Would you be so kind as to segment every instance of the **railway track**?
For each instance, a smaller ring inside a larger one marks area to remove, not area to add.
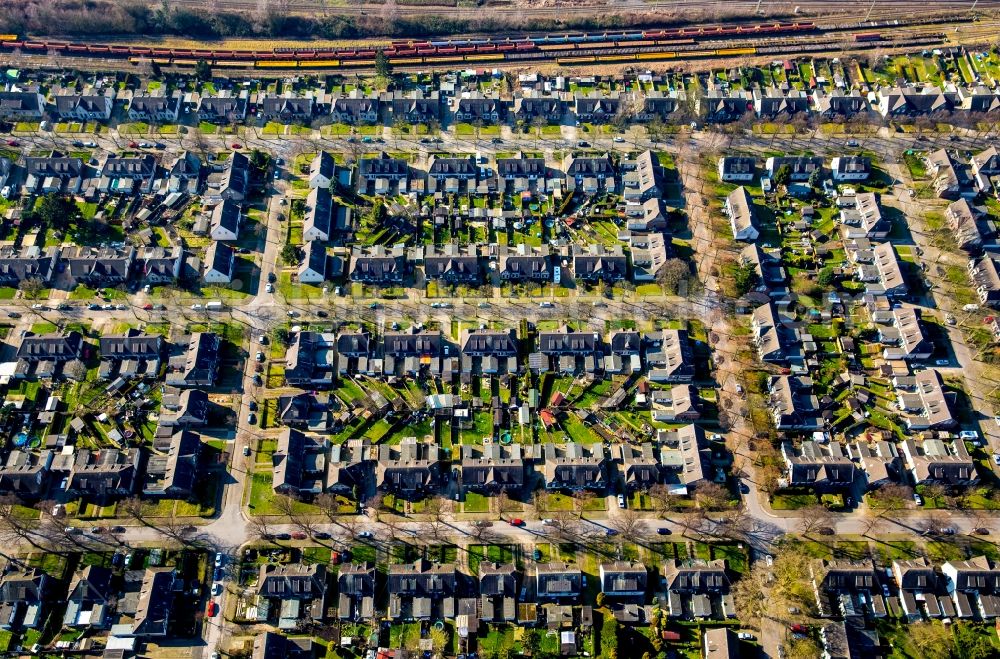
[[[296,13],[360,16],[417,16],[436,15],[459,19],[482,19],[485,13],[495,16],[509,15],[513,17],[556,18],[571,16],[604,15],[611,13],[636,14],[670,14],[697,13],[702,18],[716,14],[735,17],[751,17],[756,15],[758,0],[673,0],[669,2],[643,2],[639,0],[582,6],[576,5],[541,7],[505,6],[459,7],[427,5],[392,5],[362,4],[331,5],[321,0],[288,0],[282,4],[282,11]],[[800,15],[813,16],[831,16],[848,13],[867,15],[872,6],[870,0],[800,0],[795,2],[768,0],[761,0],[761,10],[771,15],[792,15],[798,6]],[[951,14],[972,9],[972,0],[936,0],[930,10],[928,3],[911,0],[877,0],[873,17],[896,17],[933,12]],[[216,0],[212,5],[215,10],[256,11],[259,4],[257,0]],[[1000,0],[980,0],[976,11],[1000,10]],[[200,9],[206,8],[204,0],[172,0],[172,4]],[[149,4],[159,6],[158,1]]]

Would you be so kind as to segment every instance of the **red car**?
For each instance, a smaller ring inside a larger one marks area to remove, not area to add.
[[[307,534],[303,532],[299,531],[300,532],[295,532],[291,534],[291,538],[298,540],[303,540],[308,538]]]
[[[153,309],[153,305],[151,303],[147,303],[141,307],[145,310],[151,310]]]
[[[213,600],[209,602],[207,609],[207,613],[209,617],[213,617],[218,614],[219,610],[219,606],[217,602]]]
[[[19,146],[19,143],[15,140],[8,140],[6,145],[14,147]]]
[[[132,141],[128,143],[129,148],[136,148],[138,147],[138,143],[134,141]]]
[[[239,143],[233,143],[232,146],[233,149],[241,149],[242,147],[243,146]]]
[[[808,629],[805,625],[799,624],[794,624],[790,626],[790,629],[793,633],[804,634],[808,633]]]
[[[525,523],[523,519],[518,518],[514,518],[509,520],[509,524],[513,526],[519,527],[524,526]]]

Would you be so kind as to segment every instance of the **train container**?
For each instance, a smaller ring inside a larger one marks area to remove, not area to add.
[[[882,39],[882,35],[879,33],[858,33],[854,35],[854,40],[857,42],[862,42],[877,41]]]
[[[193,67],[198,64],[199,60],[190,59],[186,59],[172,58],[171,63],[175,66],[188,66]]]
[[[437,52],[437,48],[432,46],[427,47],[419,48],[418,47],[417,52],[418,55],[432,55]]]
[[[585,48],[592,48],[596,49],[607,48],[614,48],[617,44],[613,41],[604,41],[602,42],[598,42],[590,43],[586,44]]]
[[[496,46],[497,51],[502,52],[507,52],[514,51],[516,48],[515,44],[511,43],[503,43],[505,44],[500,44]]]
[[[152,49],[147,47],[135,47],[131,48],[131,55],[146,56],[152,54]],[[69,47],[72,48],[72,46]]]
[[[635,56],[639,60],[650,60],[673,59],[677,58],[678,54],[675,52],[665,52],[639,53]]]
[[[255,66],[259,68],[296,68],[299,62],[292,60],[259,60],[255,62]]]
[[[0,42],[13,42],[18,40],[17,35],[15,34],[0,34]]]
[[[718,49],[715,53],[716,55],[723,56],[751,55],[755,53],[755,48],[730,48],[728,49]]]
[[[214,60],[212,65],[221,68],[244,68],[252,66],[252,62],[248,61],[230,60]]]
[[[437,54],[452,54],[457,52],[457,46],[441,46],[437,48]]]
[[[68,48],[68,52],[73,53],[86,53],[88,50],[88,46],[84,45],[71,44]]]
[[[565,50],[569,47],[575,47],[575,44],[568,46],[565,44],[542,44],[537,46],[537,49],[541,51],[556,51]]]
[[[312,68],[335,68],[340,66],[340,61],[335,59],[316,59],[314,60],[302,61],[299,63],[301,67]]]
[[[503,61],[504,57],[503,54],[477,54],[475,55],[469,55],[464,58],[465,60],[470,62],[474,61],[478,62],[495,61]]]

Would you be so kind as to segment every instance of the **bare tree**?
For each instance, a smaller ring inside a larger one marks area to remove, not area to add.
[[[365,502],[367,507],[374,515],[376,523],[377,522],[381,521],[381,514],[384,508],[384,494],[377,492]]]
[[[502,519],[506,513],[515,512],[521,508],[520,503],[511,498],[510,494],[507,491],[503,490],[492,499],[495,511],[499,514],[499,518]]]
[[[250,515],[247,524],[247,529],[250,536],[259,539],[269,539],[274,535],[271,524],[267,516],[259,515]]]
[[[637,510],[629,508],[619,512],[611,521],[611,527],[618,532],[622,540],[634,543],[646,535],[648,529]]]
[[[651,486],[648,493],[651,499],[654,508],[662,519],[667,512],[676,510],[680,500],[679,496],[671,493],[668,487],[663,484],[656,484]]]
[[[798,523],[799,530],[803,535],[807,535],[820,529],[831,527],[835,516],[826,506],[817,503],[805,507],[801,512],[799,524]]]
[[[699,485],[695,491],[695,499],[700,509],[708,510],[721,510],[727,506],[729,499],[728,493],[724,487],[714,482],[707,482]]]
[[[286,516],[291,524],[307,535],[313,535],[316,529],[316,522],[312,517],[302,512],[297,506],[297,502],[289,496],[280,496],[275,498],[275,508],[281,515]]]
[[[887,515],[906,508],[913,497],[913,489],[905,485],[893,483],[878,488],[870,493],[868,499],[869,503],[869,507],[883,515]]]
[[[593,502],[596,498],[596,494],[590,490],[585,489],[575,492],[573,496],[574,506],[577,512],[579,518],[582,518],[585,511],[591,507]]]

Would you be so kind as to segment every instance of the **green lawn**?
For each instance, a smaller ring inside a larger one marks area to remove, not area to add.
[[[467,513],[484,513],[489,511],[489,497],[473,492],[466,492],[465,499],[463,506],[463,511]]]

